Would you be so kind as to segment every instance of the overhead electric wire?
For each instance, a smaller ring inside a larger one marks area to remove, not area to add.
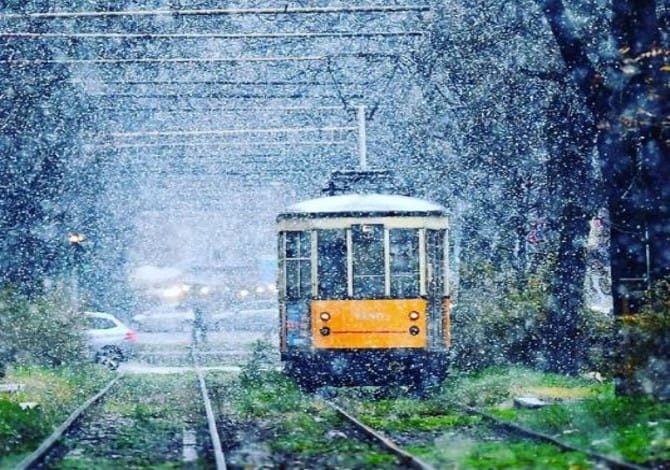
[[[273,62],[277,63],[284,62],[297,62],[320,61],[331,60],[341,58],[360,58],[364,59],[373,58],[395,58],[398,54],[360,53],[354,53],[350,54],[321,55],[317,56],[299,56],[233,57],[188,57],[166,58],[107,58],[85,59],[4,59],[0,60],[0,64],[19,65],[42,64],[152,64],[156,63],[160,64],[207,63],[242,63],[246,62],[253,63]]]
[[[130,144],[126,143],[120,144],[113,143],[103,144],[85,144],[85,147],[97,149],[107,149],[150,148],[173,147],[219,147],[223,148],[228,147],[252,147],[256,146],[260,147],[267,146],[318,146],[341,145],[349,144],[352,142],[345,140],[323,140],[321,141],[288,141],[274,142],[258,141],[236,142],[172,142],[150,143],[136,143]]]
[[[0,15],[0,20],[10,19],[73,18],[90,18],[148,16],[215,16],[238,15],[280,15],[303,14],[332,14],[345,13],[349,14],[366,13],[390,13],[413,12],[425,12],[431,10],[429,5],[414,5],[402,6],[398,5],[388,6],[380,5],[358,6],[326,7],[291,7],[287,5],[283,8],[238,8],[216,9],[174,9],[140,10],[96,11],[66,11],[19,13],[6,13]]]
[[[155,107],[129,108],[125,104],[122,109],[113,108],[109,106],[103,106],[95,108],[100,111],[111,112],[115,114],[136,114],[141,113],[162,114],[175,114],[208,113],[264,113],[268,111],[279,112],[307,114],[313,113],[336,112],[348,113],[352,110],[344,109],[341,105],[333,106],[272,106],[260,107],[256,106],[244,107],[223,107],[195,109],[192,107],[172,108],[157,108]]]
[[[269,133],[286,134],[308,132],[335,132],[356,131],[358,127],[339,127],[334,126],[330,127],[311,127],[289,128],[248,128],[232,129],[200,130],[154,131],[124,132],[114,132],[103,134],[104,137],[119,138],[150,137],[177,136],[217,135],[229,135],[259,133]]]
[[[18,65],[23,64],[117,64],[168,63],[172,64],[185,63],[210,63],[263,62],[304,61],[320,61],[325,60],[325,56],[287,56],[285,57],[210,57],[202,58],[190,57],[168,58],[108,58],[86,59],[6,59],[0,60],[1,64],[14,64]]]
[[[296,87],[303,86],[324,86],[333,87],[333,82],[285,81],[260,81],[248,82],[242,81],[238,82],[234,81],[201,80],[199,81],[106,81],[102,82],[98,81],[91,82],[98,87],[101,84],[105,86],[116,86],[121,87],[142,86],[163,87],[176,86],[174,87],[213,85],[214,86],[232,86],[239,87],[256,86],[260,87],[265,86],[292,86]],[[344,86],[370,86],[376,84],[377,80],[373,81],[351,82],[340,83]],[[90,81],[78,79],[68,81],[68,83],[76,85],[87,85],[91,83]],[[89,93],[89,97],[105,93]]]
[[[107,99],[132,99],[136,100],[145,99],[157,100],[164,99],[178,99],[182,100],[199,99],[217,100],[218,99],[285,99],[316,98],[336,98],[336,95],[324,95],[304,93],[271,94],[257,93],[239,93],[235,94],[229,93],[214,93],[205,94],[189,94],[171,93],[142,95],[130,93],[124,94],[114,93],[108,94],[100,93],[89,95],[90,99],[102,100]],[[363,99],[363,94],[348,94],[348,98]]]
[[[232,100],[228,103],[221,101],[227,106],[217,107],[205,107],[201,108],[187,105],[183,102],[181,107],[174,107],[170,100],[163,101],[167,104],[165,107],[157,106],[150,107],[146,106],[132,106],[134,102],[118,102],[116,107],[109,104],[102,106],[95,106],[98,112],[112,113],[115,115],[124,115],[129,114],[133,115],[141,113],[160,114],[178,114],[209,113],[213,114],[218,113],[264,113],[271,111],[279,112],[308,114],[313,113],[348,113],[352,110],[343,109],[341,105],[324,104],[320,106],[297,105],[291,106],[277,102],[272,101],[270,105],[266,106],[259,106],[258,103],[263,103],[262,99],[253,101],[254,105],[247,107],[241,107],[238,100]],[[309,100],[313,103],[315,100]]]
[[[5,31],[0,33],[0,37],[22,38],[29,39],[241,39],[246,40],[269,39],[308,39],[331,38],[358,38],[387,37],[419,37],[423,35],[422,31],[372,32],[329,32],[319,33],[305,32],[255,33],[162,33],[98,32],[81,33],[67,32],[37,32]]]

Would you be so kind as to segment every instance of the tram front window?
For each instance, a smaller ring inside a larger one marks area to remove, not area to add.
[[[413,298],[419,295],[420,280],[419,271],[419,238],[417,229],[392,229],[389,234],[390,244],[391,296],[401,298]]]
[[[290,231],[286,233],[286,292],[287,298],[296,300],[311,297],[311,280],[310,257],[311,247],[310,232]]]
[[[382,225],[353,225],[352,229],[353,261],[353,298],[380,298],[384,296],[384,285],[385,281],[384,270],[384,231]]]
[[[341,299],[346,297],[347,291],[347,256],[346,237],[345,230],[320,230],[318,234],[318,296],[322,299]]]

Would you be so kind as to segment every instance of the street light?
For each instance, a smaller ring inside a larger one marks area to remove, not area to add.
[[[71,253],[70,257],[71,263],[71,279],[72,297],[76,307],[78,307],[80,302],[79,293],[79,266],[82,261],[81,257],[84,250],[84,243],[87,239],[84,234],[76,232],[72,232],[67,235],[67,240],[71,248]]]
[[[86,239],[85,235],[75,232],[73,232],[68,235],[68,242],[72,245],[77,246],[81,248],[81,245]]]

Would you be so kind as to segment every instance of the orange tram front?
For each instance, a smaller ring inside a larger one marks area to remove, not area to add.
[[[324,385],[405,385],[421,387],[441,382],[447,373],[450,334],[448,264],[448,224],[445,207],[421,199],[385,194],[345,194],[312,199],[292,206],[278,216],[280,335],[281,358],[286,372],[305,388],[312,389]]]

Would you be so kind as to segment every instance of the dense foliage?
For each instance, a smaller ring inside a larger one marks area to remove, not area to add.
[[[84,328],[83,318],[71,302],[66,292],[54,290],[43,296],[29,298],[6,287],[0,291],[0,364],[6,365],[11,362],[52,366],[81,361],[86,357],[87,349],[83,336]]]

